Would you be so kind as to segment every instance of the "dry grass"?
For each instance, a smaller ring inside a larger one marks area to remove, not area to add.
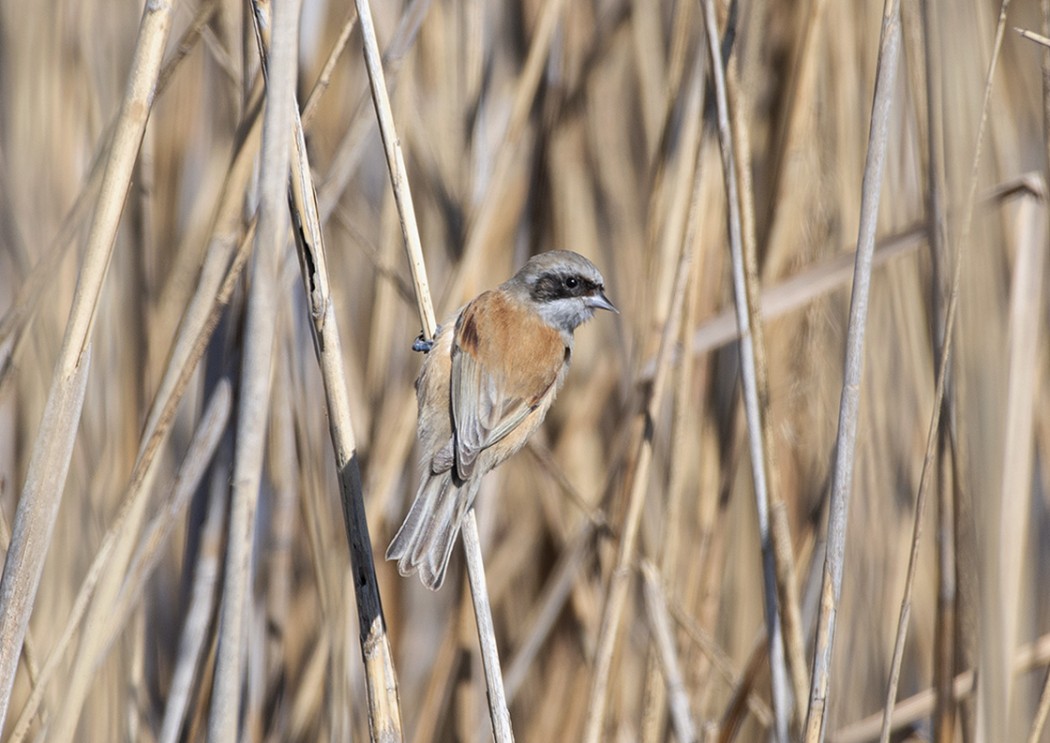
[[[849,317],[883,3],[714,3],[720,37],[733,30],[723,89],[710,75],[702,2],[410,1],[372,7],[393,117],[415,205],[395,206],[353,5],[303,0],[297,86],[307,149],[296,157],[292,223],[304,224],[298,245],[268,206],[286,195],[257,176],[281,177],[266,139],[256,36],[244,1],[175,1],[169,34],[158,2],[143,26],[141,2],[0,2],[0,547],[9,552],[0,593],[0,740],[196,740],[238,727],[244,740],[367,740],[371,697],[358,639],[377,649],[360,624],[340,498],[362,486],[375,568],[391,643],[405,740],[424,742],[489,738],[486,687],[460,555],[443,590],[433,595],[380,560],[415,488],[413,376],[423,276],[410,270],[403,244],[416,221],[439,320],[466,298],[504,279],[533,251],[565,246],[595,260],[623,314],[581,328],[569,381],[533,444],[486,479],[477,512],[513,728],[518,741],[760,740],[780,724],[800,735],[812,668]],[[851,491],[825,720],[828,740],[877,739],[898,635],[903,639],[894,724],[941,741],[1024,740],[1046,713],[1050,625],[1050,425],[1048,327],[1044,46],[1008,28],[1048,35],[1041,2],[1014,0],[991,83],[981,158],[975,150],[1000,3],[901,3],[901,59],[890,107],[859,392]],[[959,285],[938,435],[930,434],[955,267]],[[737,208],[729,209],[718,126],[731,134]],[[262,304],[256,262],[261,244],[281,251]],[[913,523],[926,452],[927,507]],[[248,339],[267,326],[271,353]]]

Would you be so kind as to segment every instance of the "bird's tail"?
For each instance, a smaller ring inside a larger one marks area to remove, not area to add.
[[[453,483],[450,470],[440,474],[430,474],[423,481],[407,516],[387,549],[386,560],[397,560],[399,573],[406,577],[418,572],[423,584],[436,591],[443,583],[449,560],[465,514],[476,495],[480,478],[474,478],[458,486]]]

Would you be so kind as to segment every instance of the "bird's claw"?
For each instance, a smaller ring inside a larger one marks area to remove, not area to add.
[[[434,340],[425,338],[422,332],[415,340],[412,345],[412,350],[418,352],[424,353],[425,354],[430,352],[434,344]]]

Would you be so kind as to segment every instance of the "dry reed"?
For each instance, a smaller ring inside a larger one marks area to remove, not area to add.
[[[502,281],[534,251],[569,247],[596,261],[622,314],[580,328],[569,381],[530,447],[487,477],[477,502],[477,530],[513,735],[519,741],[796,739],[818,653],[812,735],[829,739],[1048,740],[1050,602],[1046,597],[1050,437],[1047,271],[1047,2],[900,3],[900,75],[878,89],[886,155],[878,210],[872,209],[877,173],[866,167],[884,4],[528,0],[510,4],[421,0],[370,4],[306,1],[272,30],[300,43],[296,61],[278,61],[285,106],[262,81],[252,4],[227,0],[6,3],[0,0],[0,469],[0,526],[12,526],[0,592],[0,740],[480,740],[491,736],[486,679],[458,550],[445,589],[431,594],[380,559],[415,490],[413,339],[473,295]],[[824,556],[840,560],[833,652],[815,649]],[[864,340],[846,338],[854,267],[871,262]],[[856,445],[836,442],[836,412],[862,361],[865,375],[842,425],[856,427]],[[830,505],[848,486],[851,506]],[[851,470],[833,464],[854,450]]]

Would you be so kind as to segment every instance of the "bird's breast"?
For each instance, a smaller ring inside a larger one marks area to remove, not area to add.
[[[506,396],[528,400],[530,405],[536,405],[556,381],[562,369],[569,360],[569,354],[560,332],[545,322],[538,313],[502,292],[490,291],[481,295],[465,309],[458,325],[457,342],[463,351],[472,354],[479,364],[500,383]]]

